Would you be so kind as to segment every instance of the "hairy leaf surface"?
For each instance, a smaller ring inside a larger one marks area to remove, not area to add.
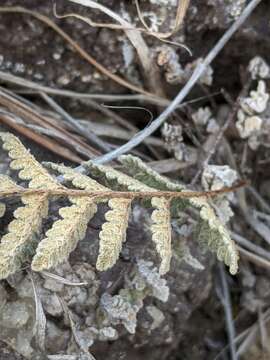
[[[13,193],[20,196],[23,206],[19,206],[14,213],[14,218],[8,226],[8,231],[2,238],[0,244],[0,278],[5,278],[20,269],[24,263],[32,260],[32,270],[41,271],[55,266],[68,259],[69,255],[76,247],[78,242],[85,237],[88,223],[97,211],[97,204],[101,202],[107,202],[109,207],[105,215],[105,220],[100,233],[100,246],[96,265],[98,270],[104,271],[113,266],[119,257],[123,244],[125,240],[132,200],[137,197],[147,200],[153,208],[151,229],[152,237],[161,260],[160,269],[160,274],[165,274],[169,269],[172,255],[171,244],[171,215],[175,214],[174,209],[190,206],[198,210],[200,219],[198,226],[198,240],[206,247],[217,254],[218,259],[224,261],[229,267],[232,274],[236,274],[238,267],[238,253],[235,244],[231,239],[228,232],[218,217],[206,197],[202,196],[179,197],[179,192],[188,191],[183,185],[172,182],[151,169],[139,159],[130,155],[119,158],[131,176],[116,170],[109,166],[90,164],[91,177],[77,173],[74,169],[61,165],[46,163],[49,170],[62,175],[68,186],[61,185],[54,176],[37,161],[14,135],[7,133],[0,133],[0,138],[3,142],[3,148],[8,152],[11,159],[10,168],[18,171],[19,178],[29,182],[27,188],[18,185],[8,177],[0,175],[0,192],[9,196]],[[46,233],[45,238],[40,241],[43,220],[49,216],[48,209],[50,196],[57,200],[59,196],[68,198],[72,205],[59,208],[59,218]],[[5,205],[0,202],[0,217],[5,215]],[[107,187],[98,183],[105,180]],[[169,193],[159,193],[162,191],[169,191]]]

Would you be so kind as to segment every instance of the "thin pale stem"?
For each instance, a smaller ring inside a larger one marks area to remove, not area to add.
[[[204,73],[207,68],[221,51],[234,34],[251,14],[256,7],[262,0],[252,0],[245,9],[240,16],[235,22],[224,34],[216,44],[209,52],[203,61],[198,64],[189,80],[170,104],[152,123],[137,134],[125,144],[114,150],[94,160],[97,163],[105,163],[113,160],[121,155],[129,152],[144,141],[144,139],[153,134],[168,118],[184,100]],[[75,170],[83,173],[87,172],[83,166],[78,166]]]

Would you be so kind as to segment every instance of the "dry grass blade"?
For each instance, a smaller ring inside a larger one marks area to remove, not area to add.
[[[53,4],[53,8],[54,16],[60,19],[70,18],[71,17],[76,18],[86,23],[90,26],[93,27],[106,28],[116,30],[132,30],[132,27],[128,28],[121,25],[119,25],[111,23],[98,23],[93,21],[89,18],[80,15],[75,13],[68,13],[61,15],[57,12],[56,5],[57,4]]]
[[[6,209],[5,204],[0,203],[0,217],[3,217],[5,213]]]
[[[238,356],[242,357],[254,344],[255,343],[257,338],[261,335],[261,326],[264,326],[269,323],[270,318],[269,315],[269,309],[268,309],[263,313],[262,314],[260,309],[259,311],[258,318],[257,322],[245,331],[245,335],[244,339],[238,348],[237,352]],[[259,353],[255,350],[257,352],[251,352],[251,354],[255,354],[259,356],[256,358],[268,359],[269,357],[269,340],[266,344],[266,348],[262,347],[262,351],[259,351]],[[261,347],[258,348],[261,350]],[[256,350],[256,345],[255,348]]]
[[[30,271],[29,273],[33,289],[35,301],[36,310],[35,331],[35,336],[36,342],[40,350],[44,352],[45,351],[45,347],[46,327],[46,316],[45,316],[42,304],[32,275]]]
[[[179,30],[183,22],[190,4],[190,1],[192,0],[178,0],[177,12],[176,16],[175,25],[173,30],[173,34],[174,33]]]
[[[98,137],[95,133],[88,130],[88,131],[76,120],[69,114],[59,105],[50,97],[45,93],[41,93],[42,98],[57,112],[61,115],[78,133],[87,139],[92,143],[97,146],[104,151],[108,151],[112,148],[110,146]]]
[[[182,47],[192,56],[192,53],[190,49],[186,46],[182,44],[173,41],[165,40],[167,39],[173,35],[180,29],[189,6],[190,0],[179,0],[178,3],[176,15],[175,22],[173,29],[169,32],[164,33],[158,32],[153,32],[149,27],[145,21],[140,8],[139,1],[135,0],[136,7],[139,19],[144,26],[146,30],[146,34],[151,35],[155,37],[161,41],[173,45],[177,46]]]
[[[53,131],[63,140],[68,147],[72,146],[74,150],[83,153],[88,158],[98,154],[98,151],[97,151],[91,147],[81,139],[76,136],[72,133],[68,131],[56,120],[50,117],[42,115],[40,110],[35,109],[35,107],[29,101],[26,103],[13,94],[2,90],[0,90],[0,104],[6,108],[13,114],[21,118],[26,125],[31,124],[37,125]],[[19,123],[18,125],[15,121],[9,126],[23,126]],[[67,148],[66,152],[69,150]]]
[[[223,264],[219,264],[219,268],[221,281],[222,292],[221,297],[222,295],[221,301],[224,308],[225,316],[226,320],[226,324],[229,341],[230,351],[232,360],[238,360],[238,356],[236,350],[236,346],[235,341],[236,335],[233,317],[232,312],[232,307],[230,293],[226,275]]]
[[[258,315],[260,332],[261,343],[263,351],[265,354],[266,356],[268,353],[268,357],[270,354],[270,348],[269,341],[269,337],[267,329],[265,320],[263,316],[261,306],[258,311]]]
[[[51,360],[78,360],[78,356],[76,355],[66,355],[60,354],[62,355],[48,355],[48,359]]]
[[[64,158],[75,163],[79,164],[84,161],[78,156],[74,154],[74,152],[60,145],[54,141],[38,134],[30,129],[27,128],[14,122],[12,118],[6,115],[0,114],[0,122],[1,122],[31,140],[38,144],[44,148],[49,150],[55,154],[59,155]]]
[[[167,106],[170,102],[169,100],[159,97],[155,95],[131,94],[103,94],[91,93],[93,94],[79,92],[70,90],[60,89],[42,85],[32,81],[15,75],[7,72],[0,71],[0,78],[1,82],[3,82],[25,88],[30,90],[18,90],[16,91],[25,94],[35,94],[41,92],[53,95],[64,97],[73,98],[79,100],[83,100],[87,102],[90,100],[98,100],[114,102],[125,101],[136,101],[147,102],[161,106]],[[1,6],[0,8],[0,14],[1,12]]]
[[[96,360],[94,357],[88,350],[78,336],[77,333],[76,325],[72,317],[72,315],[65,301],[59,296],[57,296],[62,307],[64,312],[66,315],[70,323],[71,330],[75,341],[78,347],[82,350],[84,354],[87,358],[89,360]]]
[[[251,252],[246,250],[243,248],[239,246],[237,246],[238,249],[240,254],[248,260],[254,264],[267,270],[270,271],[270,261],[267,260]]]
[[[253,339],[258,335],[259,330],[259,326],[258,321],[243,331],[234,338],[234,342],[236,345],[240,344],[237,351],[237,355],[239,356],[243,355],[248,344],[252,343]],[[224,358],[225,351],[228,349],[229,345],[228,345],[224,347],[214,359],[215,360],[219,360]],[[270,313],[269,309],[262,314],[263,322],[268,323],[270,319],[269,315]]]
[[[148,26],[145,22],[141,12],[138,0],[135,0],[138,16],[145,28],[139,28],[135,27],[131,24],[125,26],[123,25],[118,25],[111,23],[97,23],[93,21],[88,17],[82,16],[76,13],[70,13],[62,15],[59,15],[56,10],[56,3],[54,6],[54,14],[57,18],[61,19],[70,18],[76,18],[86,23],[92,27],[105,28],[115,30],[119,30],[128,31],[135,30],[138,32],[142,32],[148,35],[155,37],[161,41],[177,46],[182,47],[187,50],[190,55],[192,54],[189,48],[182,44],[167,40],[166,39],[173,35],[180,27],[182,23],[187,10],[189,4],[189,0],[180,1],[178,5],[177,12],[174,29],[169,33],[165,33],[153,32]],[[120,24],[128,23],[123,18]],[[115,14],[115,18],[116,20],[119,14]],[[102,6],[99,8],[101,9],[104,7]],[[137,42],[141,41],[139,38]],[[110,12],[112,11],[108,9]]]
[[[73,282],[58,275],[51,273],[47,271],[42,271],[41,274],[45,277],[52,279],[62,284],[70,286],[86,286],[90,284],[86,282]]]
[[[246,212],[244,212],[244,216],[248,225],[252,227],[255,232],[269,245],[270,245],[270,238],[269,240],[270,229],[268,225],[256,218],[254,216],[250,210],[248,208]]]
[[[270,252],[262,247],[254,243],[253,241],[249,240],[242,236],[232,231],[231,232],[232,238],[240,245],[247,249],[253,253],[266,259],[269,261],[270,261]]]

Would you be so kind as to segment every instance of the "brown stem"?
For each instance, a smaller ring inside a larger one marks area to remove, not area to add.
[[[231,187],[225,187],[221,189],[212,191],[183,191],[179,192],[167,191],[141,191],[143,192],[136,191],[132,192],[124,191],[108,191],[100,192],[96,191],[78,190],[71,189],[65,188],[49,190],[47,189],[27,189],[23,188],[4,191],[0,191],[0,197],[22,196],[44,194],[48,196],[68,196],[89,197],[101,199],[112,198],[127,198],[132,199],[137,198],[141,198],[162,197],[174,199],[175,198],[183,198],[206,197],[213,197],[230,192],[235,191],[240,188],[247,185],[247,181],[241,181],[235,185]]]

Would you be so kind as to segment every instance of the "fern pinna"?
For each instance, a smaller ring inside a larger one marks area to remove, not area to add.
[[[125,240],[132,200],[139,198],[150,204],[153,209],[151,217],[152,223],[151,228],[152,238],[161,261],[160,266],[160,273],[164,274],[169,270],[172,253],[171,246],[171,215],[180,207],[192,206],[199,210],[200,215],[198,239],[212,251],[217,253],[217,258],[229,266],[231,274],[236,274],[238,267],[238,253],[235,244],[231,239],[228,232],[218,218],[207,200],[208,196],[218,195],[232,189],[225,189],[213,192],[195,192],[186,190],[182,185],[172,182],[151,169],[139,159],[130,155],[122,156],[118,159],[130,175],[120,172],[111,167],[87,162],[92,177],[103,180],[104,186],[89,176],[83,175],[68,167],[52,163],[47,163],[45,168],[30,154],[17,137],[9,133],[0,133],[3,146],[11,159],[10,168],[18,171],[18,177],[23,180],[28,181],[28,188],[20,186],[7,176],[0,176],[0,199],[9,196],[20,196],[23,204],[15,210],[13,219],[8,226],[7,233],[2,237],[0,245],[0,278],[3,279],[19,270],[29,260],[34,271],[40,271],[54,267],[66,260],[71,252],[75,249],[78,242],[84,238],[88,223],[96,212],[98,203],[107,201],[109,209],[105,215],[105,222],[102,227],[99,237],[100,241],[96,268],[101,271],[107,270],[114,265],[118,258]],[[46,233],[45,238],[41,240],[42,220],[48,217],[49,200],[60,196],[67,196],[72,205],[60,208],[59,213],[59,218]],[[61,174],[69,187],[60,184],[50,172]],[[0,205],[0,217],[4,216],[6,208],[2,201]]]

